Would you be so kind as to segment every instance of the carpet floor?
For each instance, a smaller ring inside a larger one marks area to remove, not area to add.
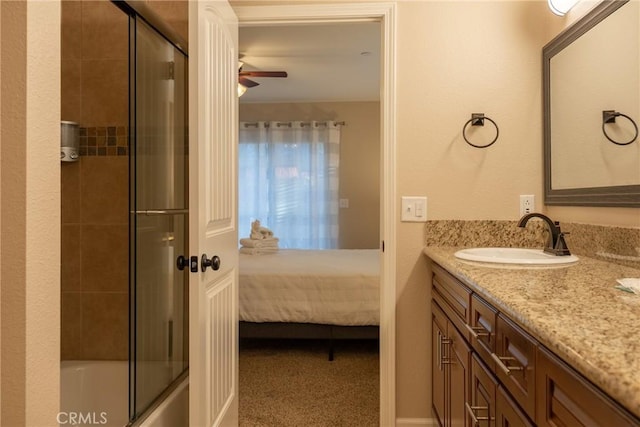
[[[377,341],[338,341],[335,345],[335,360],[329,363],[326,341],[304,340],[242,340],[240,346],[239,369],[239,427],[300,427],[304,426],[325,427],[374,427],[379,425],[379,354]]]

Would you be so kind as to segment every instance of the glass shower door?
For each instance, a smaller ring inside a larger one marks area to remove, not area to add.
[[[188,367],[188,311],[185,285],[187,270],[181,271],[176,268],[176,257],[187,254],[188,180],[186,95],[186,58],[180,51],[139,18],[133,24],[135,31],[134,71],[132,107],[135,133],[132,143],[131,170],[132,239],[131,264],[131,299],[130,416],[133,420],[144,412],[154,401]]]

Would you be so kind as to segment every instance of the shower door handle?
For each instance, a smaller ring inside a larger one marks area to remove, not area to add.
[[[189,266],[189,259],[185,257],[182,255],[178,256],[176,263],[178,270],[182,271],[187,267]]]
[[[204,273],[208,267],[210,267],[215,271],[219,269],[220,267],[221,262],[220,258],[216,255],[215,255],[210,259],[208,259],[206,254],[203,254],[201,258],[201,269]]]

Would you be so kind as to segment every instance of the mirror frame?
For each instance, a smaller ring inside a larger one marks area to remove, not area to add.
[[[551,59],[565,48],[629,1],[630,0],[604,0],[585,15],[558,35],[543,48],[543,105],[544,171],[545,205],[583,206],[636,207],[640,207],[640,185],[632,185],[559,189],[551,189],[551,171],[551,102],[550,84],[551,70]]]

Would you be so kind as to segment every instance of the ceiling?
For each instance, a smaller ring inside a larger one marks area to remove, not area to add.
[[[376,22],[355,22],[347,23],[260,26],[256,27],[239,27],[239,46],[240,60],[244,63],[243,71],[287,71],[288,78],[250,78],[261,85],[249,89],[240,99],[240,103],[279,102],[322,102],[375,101],[379,100],[380,77],[380,24]]]

